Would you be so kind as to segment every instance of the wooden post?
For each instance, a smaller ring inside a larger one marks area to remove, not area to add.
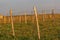
[[[19,21],[21,24],[21,14],[19,17]]]
[[[45,13],[44,17],[44,21],[46,21],[46,15],[47,17],[46,12],[46,10],[44,8],[44,15]]]
[[[12,9],[10,9],[10,16],[12,28],[13,36],[15,36],[14,28],[13,21],[12,13]]]
[[[26,13],[25,14],[25,24],[27,24],[27,20]]]
[[[52,9],[52,20],[54,23],[54,9]]]
[[[55,26],[55,22],[54,24],[55,21],[54,10],[53,8],[52,10],[52,25]]]
[[[32,15],[32,23],[34,23],[34,15]]]
[[[38,18],[36,6],[34,6],[34,11],[36,19],[37,28],[38,34],[38,39],[40,40],[40,32],[39,27]]]
[[[6,17],[5,16],[3,17],[4,23],[5,25],[6,23]]]
[[[45,11],[46,10],[42,10],[42,20],[44,23],[45,19],[45,13],[44,15]]]

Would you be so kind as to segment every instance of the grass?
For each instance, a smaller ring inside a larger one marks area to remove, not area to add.
[[[12,31],[11,24],[0,24],[0,40],[14,40],[14,38],[17,40],[38,40],[37,30],[36,23],[35,21],[35,23],[29,22],[26,24],[23,22],[21,23],[14,23],[15,37],[12,35]],[[48,20],[44,21],[44,22],[39,20],[40,31],[41,35],[41,40],[59,40],[60,38],[60,21],[59,20],[51,21],[53,20]]]

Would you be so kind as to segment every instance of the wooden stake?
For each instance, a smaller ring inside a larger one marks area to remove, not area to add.
[[[45,13],[44,15],[45,11],[46,10],[42,10],[42,20],[44,23],[45,19]]]
[[[5,25],[6,23],[6,17],[5,16],[3,17],[4,23]]]
[[[32,17],[32,23],[34,23],[34,14]]]
[[[21,22],[21,14],[19,18],[20,24]]]
[[[38,18],[36,6],[34,6],[34,11],[36,19],[37,26],[38,36],[39,40],[40,40],[40,32],[39,27]]]
[[[52,9],[52,21],[54,21],[54,9]]]
[[[25,24],[27,24],[27,20],[26,13],[25,14]]]
[[[10,9],[10,16],[12,28],[13,36],[15,36],[14,27],[13,22],[12,13],[12,9]]]

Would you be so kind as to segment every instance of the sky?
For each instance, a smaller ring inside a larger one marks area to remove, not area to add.
[[[42,10],[48,10],[46,11],[53,9],[57,10],[60,10],[60,6],[59,3],[60,5],[60,0],[0,0],[0,14],[6,15],[10,14],[9,13],[10,8],[12,8],[14,14],[17,14],[25,12],[32,12],[33,10],[33,9],[34,4],[37,8],[38,12],[40,12]],[[60,12],[60,11],[57,11],[59,12]]]

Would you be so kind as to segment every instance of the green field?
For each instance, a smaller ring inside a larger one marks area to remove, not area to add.
[[[11,24],[0,24],[0,40],[15,40],[13,39],[18,40],[38,40],[37,30],[36,21],[35,23],[29,22],[26,24],[23,22],[21,23],[14,23],[15,36],[12,35],[12,31]],[[44,22],[39,20],[40,31],[41,35],[41,40],[60,40],[60,19],[55,19],[57,20],[52,21],[54,20],[48,20],[44,21]]]

